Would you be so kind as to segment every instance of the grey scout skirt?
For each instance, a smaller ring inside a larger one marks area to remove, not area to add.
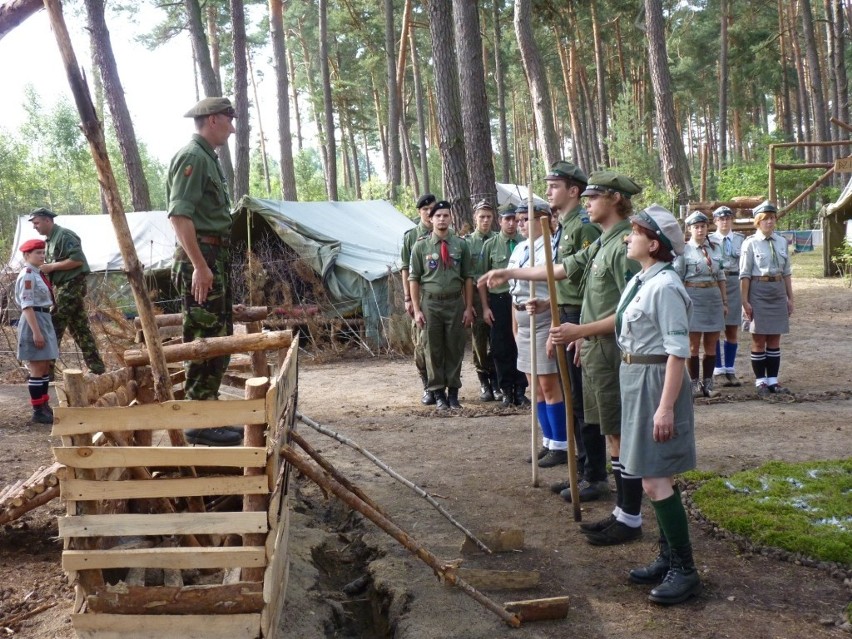
[[[753,320],[743,327],[753,334],[768,335],[789,334],[789,319],[785,283],[783,279],[776,282],[763,282],[754,277],[750,281],[749,300],[753,310]]]
[[[23,316],[18,320],[18,343],[17,358],[22,361],[38,361],[53,360],[58,358],[58,348],[51,314],[44,312],[35,312],[36,319],[45,341],[44,348],[37,348],[33,340],[33,332],[29,324]]]
[[[556,358],[548,359],[546,352],[546,343],[551,325],[551,314],[549,310],[536,315],[536,374],[552,374],[558,372],[558,364]],[[518,351],[517,369],[522,372],[532,374],[530,328],[530,316],[527,311],[514,309],[515,319],[518,325],[517,347]]]
[[[725,323],[724,309],[722,305],[721,291],[718,286],[699,288],[686,286],[686,291],[693,303],[693,313],[690,321],[689,332],[714,332],[723,330]]]
[[[728,306],[728,313],[725,317],[725,325],[728,326],[734,325],[739,326],[741,322],[741,315],[742,301],[740,287],[740,283],[738,275],[726,275],[726,286]]]

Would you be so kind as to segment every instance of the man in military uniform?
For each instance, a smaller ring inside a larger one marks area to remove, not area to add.
[[[570,256],[553,270],[557,280],[568,279],[584,286],[580,324],[564,323],[550,331],[553,344],[572,345],[582,364],[584,410],[585,422],[598,425],[610,448],[611,462],[617,490],[616,507],[611,515],[597,522],[579,526],[592,545],[612,545],[629,542],[641,538],[641,514],[642,482],[640,477],[626,475],[620,463],[621,406],[619,377],[620,353],[615,337],[615,315],[621,294],[630,278],[641,270],[640,264],[626,257],[626,239],[631,230],[632,196],[640,192],[642,188],[629,177],[608,171],[591,174],[587,187],[581,195],[587,197],[590,220],[600,225],[604,233],[585,249]],[[544,266],[531,269],[509,269],[487,273],[483,276],[490,285],[497,285],[511,278],[545,281],[548,275]]]
[[[101,374],[105,373],[105,366],[100,356],[96,341],[91,330],[85,306],[87,292],[86,275],[91,272],[82,248],[80,238],[72,231],[54,223],[55,213],[45,208],[38,208],[31,212],[29,219],[37,232],[46,237],[46,263],[41,267],[41,271],[49,276],[54,292],[55,301],[52,312],[52,319],[57,345],[61,345],[62,338],[67,327],[81,351],[87,366],[92,373]]]
[[[421,401],[424,405],[434,405],[436,400],[433,392],[429,390],[425,351],[426,345],[426,337],[423,330],[414,320],[414,310],[409,281],[411,252],[415,243],[418,239],[429,235],[432,231],[431,209],[437,198],[432,193],[425,193],[419,198],[416,204],[420,218],[420,223],[415,227],[406,231],[403,237],[401,252],[401,272],[406,312],[412,319],[411,331],[414,348],[414,361],[423,385],[424,392]]]
[[[191,141],[171,159],[166,190],[168,213],[179,244],[176,248],[172,277],[183,304],[183,341],[188,342],[198,338],[227,336],[233,334],[233,301],[231,288],[229,243],[231,224],[231,203],[224,176],[215,149],[225,144],[234,130],[235,111],[228,98],[208,97],[199,102],[184,115],[194,119],[196,131]],[[230,360],[229,355],[186,362],[185,396],[188,400],[217,400],[222,378]],[[188,442],[220,446],[239,445],[243,439],[237,427],[186,430]]]
[[[428,389],[434,393],[437,410],[459,409],[458,391],[461,386],[461,369],[464,352],[466,328],[472,324],[474,314],[470,251],[466,242],[450,232],[451,216],[449,201],[438,201],[433,205],[431,215],[433,226],[432,233],[416,242],[411,253],[409,281],[415,322],[425,331],[427,337],[426,360],[428,375]]]
[[[600,228],[590,220],[588,212],[581,207],[580,195],[585,189],[589,179],[580,168],[569,162],[562,160],[555,163],[545,177],[547,187],[546,196],[551,207],[558,217],[562,229],[557,250],[558,261],[563,262],[569,257],[589,247],[601,234]],[[583,478],[579,487],[580,501],[591,501],[610,496],[610,489],[607,480],[606,457],[606,442],[598,424],[587,424],[584,418],[582,371],[569,350],[568,364],[575,424],[575,437],[577,441],[578,469]],[[561,323],[580,324],[580,319],[583,293],[581,284],[566,279],[557,282],[557,296]],[[571,498],[570,486],[566,480],[552,485],[551,489],[570,502]]]
[[[524,394],[528,384],[525,375],[517,369],[517,346],[514,339],[512,299],[508,283],[504,281],[496,285],[488,285],[480,278],[478,289],[484,320],[490,327],[490,344],[499,387],[503,395],[502,404],[507,407],[513,404],[519,406],[529,406],[530,402]],[[500,219],[500,232],[485,242],[482,251],[480,270],[487,272],[492,269],[505,269],[515,247],[525,239],[518,234],[515,207],[510,202],[499,209]]]
[[[474,294],[474,308],[476,315],[472,327],[472,350],[473,362],[480,384],[480,399],[485,402],[494,401],[494,387],[500,388],[496,383],[493,360],[489,345],[490,326],[484,321],[481,301],[478,294]],[[494,217],[494,206],[485,199],[474,205],[474,219],[476,227],[474,231],[465,238],[470,249],[473,281],[477,281],[484,272],[482,268],[482,249],[486,241],[495,235],[492,229]]]

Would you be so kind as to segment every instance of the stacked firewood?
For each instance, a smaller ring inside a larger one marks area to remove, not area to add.
[[[55,463],[50,466],[40,468],[28,478],[7,486],[0,491],[0,526],[18,518],[27,512],[51,500],[59,494],[59,476],[64,466],[59,463]]]

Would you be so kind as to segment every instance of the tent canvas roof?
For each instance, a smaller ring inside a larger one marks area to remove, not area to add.
[[[110,217],[106,215],[60,215],[55,218],[55,223],[73,231],[81,238],[82,247],[92,272],[117,271],[123,270],[123,261]],[[165,211],[151,211],[126,213],[128,224],[140,262],[144,270],[170,268],[175,248],[175,234]],[[29,215],[22,215],[18,219],[13,245],[13,250],[7,266],[15,271],[19,270],[24,262],[18,247],[27,240],[41,238],[28,220]]]
[[[527,200],[528,196],[528,187],[511,184],[496,183],[498,204],[499,207],[508,202],[515,205]],[[541,204],[548,204],[545,200],[534,194],[533,195],[534,202]]]

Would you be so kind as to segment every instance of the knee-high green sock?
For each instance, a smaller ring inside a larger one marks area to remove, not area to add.
[[[672,548],[680,548],[689,544],[690,540],[686,513],[681,500],[679,491],[675,488],[675,492],[671,497],[656,501],[651,501],[662,531]]]

